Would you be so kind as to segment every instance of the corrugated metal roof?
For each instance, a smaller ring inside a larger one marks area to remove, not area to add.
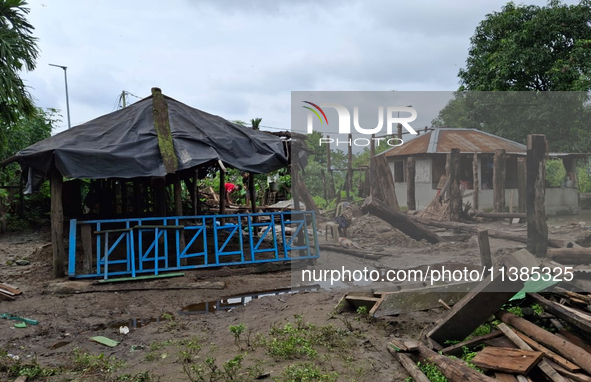
[[[507,153],[526,153],[526,146],[510,140],[485,132],[473,129],[440,128],[418,137],[399,147],[394,148],[385,153],[386,157],[434,153],[446,153],[450,152],[452,148],[459,148],[461,152],[471,153],[475,152],[480,153],[494,153],[495,149],[505,149]]]

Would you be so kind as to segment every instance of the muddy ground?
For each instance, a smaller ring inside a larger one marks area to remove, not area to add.
[[[51,248],[49,231],[34,231],[0,235],[0,281],[19,287],[24,292],[13,301],[0,301],[0,312],[38,320],[39,324],[21,328],[14,328],[15,321],[0,320],[0,380],[14,381],[18,373],[36,377],[28,380],[60,380],[197,381],[254,380],[258,377],[280,381],[404,381],[408,376],[386,350],[385,345],[391,335],[417,339],[425,327],[435,321],[443,311],[438,309],[373,320],[355,312],[335,314],[334,309],[347,288],[354,290],[378,288],[374,285],[339,284],[340,288],[261,297],[232,309],[211,313],[194,311],[205,308],[204,302],[215,302],[222,298],[290,287],[296,279],[289,270],[254,274],[252,266],[185,272],[185,277],[120,284],[91,285],[92,281],[53,280],[51,274]],[[361,248],[387,255],[378,260],[362,259],[336,252],[323,251],[316,267],[324,270],[336,265],[353,269],[364,267],[399,269],[438,263],[480,264],[477,239],[459,236],[451,231],[436,230],[441,236],[448,236],[451,241],[434,245],[413,241],[373,216],[356,217],[349,232],[352,241]],[[576,225],[568,223],[559,226],[549,226],[550,236],[554,238],[581,239],[587,235],[586,224]],[[520,243],[491,239],[491,247],[496,257],[525,246]],[[525,233],[525,225],[505,222],[486,222],[480,226]],[[94,336],[105,336],[121,343],[112,348],[89,340]],[[121,325],[131,328],[128,334],[120,334]],[[194,285],[210,289],[175,289]],[[30,265],[16,265],[16,260],[29,260]],[[384,284],[379,289],[396,288],[394,284]],[[141,289],[133,291],[122,291],[126,288]]]

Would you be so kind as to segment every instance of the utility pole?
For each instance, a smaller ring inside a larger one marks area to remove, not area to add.
[[[70,116],[69,99],[68,93],[67,76],[67,67],[65,66],[53,64],[48,64],[51,66],[62,68],[64,71],[65,84],[66,98],[67,113],[68,123],[68,129],[71,128]]]
[[[126,106],[126,92],[124,89],[121,94],[121,96],[123,107],[124,109]]]

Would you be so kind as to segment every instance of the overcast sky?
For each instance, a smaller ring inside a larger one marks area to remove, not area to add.
[[[384,91],[452,91],[458,88],[457,72],[465,64],[470,38],[479,22],[489,13],[500,10],[506,2],[501,0],[409,1],[335,1],[166,0],[89,1],[85,0],[29,0],[31,11],[28,17],[39,40],[40,55],[36,70],[23,75],[38,106],[59,108],[63,117],[55,133],[67,127],[66,107],[63,71],[47,64],[65,65],[67,69],[72,127],[116,110],[118,96],[124,90],[140,97],[149,96],[151,87],[160,87],[165,94],[198,109],[232,120],[245,120],[261,117],[263,126],[290,129],[290,91],[359,90]],[[545,0],[531,0],[527,4],[545,5]],[[138,101],[130,95],[129,102]]]

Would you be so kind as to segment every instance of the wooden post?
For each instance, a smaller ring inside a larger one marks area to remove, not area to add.
[[[219,214],[225,214],[226,200],[225,178],[225,174],[224,170],[220,168],[219,171],[220,174],[219,179],[220,180],[219,187],[220,200],[219,203]]]
[[[162,177],[158,177],[153,179],[153,186],[155,197],[155,210],[154,212],[156,216],[162,217],[166,217],[167,213],[167,206],[166,183],[166,179]]]
[[[375,154],[375,134],[373,134],[371,135],[370,148],[370,158],[374,156]]]
[[[384,155],[377,155],[371,158],[370,176],[372,185],[371,190],[371,196],[375,199],[383,201],[396,212],[400,212],[400,209],[395,191],[395,185],[390,168]]]
[[[175,216],[183,216],[182,199],[182,191],[180,175],[178,172],[174,176],[174,196],[175,212]],[[180,228],[179,233],[180,237],[179,238],[179,254],[183,251],[185,247],[185,241],[184,230]],[[187,260],[188,259],[185,258],[181,259],[181,266],[187,266]]]
[[[127,180],[125,179],[121,179],[120,183],[122,208],[122,213],[124,217],[128,217],[128,209],[127,211],[128,197]]]
[[[496,149],[495,151],[493,169],[493,212],[505,212],[505,186],[506,164],[506,150],[502,149]]]
[[[335,196],[336,191],[335,190],[334,179],[331,166],[331,157],[330,140],[329,142],[330,136],[327,135],[326,155],[327,155],[327,170],[331,177],[331,181],[329,190],[328,195],[329,199],[333,199]]]
[[[460,213],[462,205],[462,198],[460,194],[460,188],[459,184],[460,178],[460,150],[457,148],[452,148],[450,158],[449,174],[450,180],[450,221],[459,221]]]
[[[534,134],[527,137],[526,196],[527,229],[528,237],[527,250],[536,256],[545,258],[547,250],[548,230],[546,221],[545,206],[545,167],[546,145],[545,135]]]
[[[398,123],[397,126],[397,138],[400,140],[402,140],[402,124]]]
[[[53,272],[54,278],[62,278],[65,274],[65,250],[63,234],[63,225],[64,221],[62,199],[63,178],[60,172],[56,169],[54,169],[51,174],[50,182],[51,196],[51,229],[53,258]],[[71,243],[71,245],[75,245],[75,243]]]
[[[488,232],[488,230],[478,230],[478,241],[480,250],[481,258],[481,263],[483,267],[490,268],[493,266],[492,262],[490,246]]]
[[[478,167],[478,157],[476,151],[473,155],[473,188],[474,192],[473,197],[473,209],[474,211],[478,211],[479,207],[479,193],[480,187]]]
[[[157,133],[159,150],[162,158],[165,169],[168,174],[172,174],[176,172],[178,167],[178,160],[175,153],[173,139],[171,134],[168,109],[168,105],[160,89],[158,88],[151,88],[152,95],[153,113],[154,123],[154,127]]]
[[[353,176],[352,165],[352,134],[349,134],[348,137],[349,147],[348,145],[347,167],[346,188],[346,195],[348,200],[350,200],[350,193],[352,190],[352,180]]]
[[[521,157],[517,159],[518,196],[518,213],[526,213],[526,157]]]
[[[191,193],[193,201],[193,213],[195,216],[199,215],[200,211],[199,187],[198,182],[198,170],[196,169],[195,168],[194,173],[192,187],[192,193]]]
[[[321,175],[323,186],[323,192],[324,198],[328,206],[329,201],[328,198],[328,196],[327,182],[326,179],[325,170],[323,169],[321,169]]]
[[[409,211],[416,210],[415,189],[415,158],[411,156],[407,158],[406,168],[407,170],[406,185],[407,183],[407,207]]]
[[[83,250],[83,270],[84,274],[91,274],[92,272],[93,247],[92,242],[92,232],[91,225],[87,224],[83,224],[81,227],[81,238]]]
[[[251,213],[256,213],[256,203],[255,186],[254,175],[253,173],[249,173],[248,185],[250,197],[250,201]]]

